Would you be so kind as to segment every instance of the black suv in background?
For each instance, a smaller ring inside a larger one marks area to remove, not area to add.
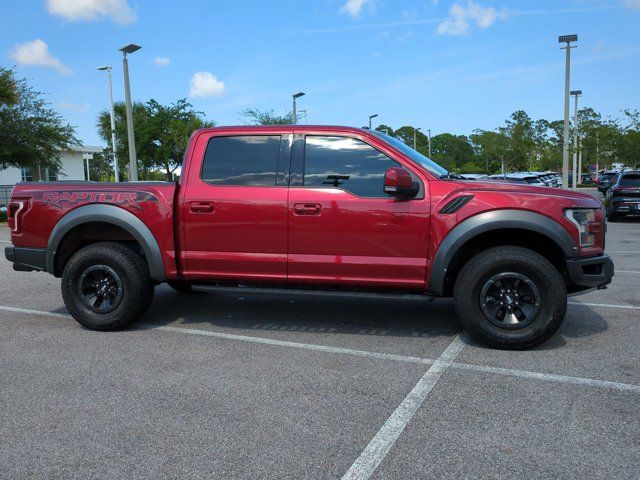
[[[606,193],[606,201],[608,221],[615,222],[620,216],[635,215],[640,215],[640,171],[628,171],[619,173]]]
[[[610,172],[605,172],[601,174],[598,178],[597,186],[597,190],[605,195],[610,186],[615,182],[615,178],[619,172],[609,171]]]

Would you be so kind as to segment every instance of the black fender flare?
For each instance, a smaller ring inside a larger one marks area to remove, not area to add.
[[[95,222],[101,222],[111,224],[119,227],[131,234],[142,247],[149,269],[150,275],[153,280],[160,281],[166,280],[166,275],[160,249],[156,240],[149,228],[137,217],[128,211],[113,205],[101,204],[89,204],[74,209],[61,218],[55,226],[49,238],[46,254],[46,271],[54,275],[54,264],[56,252],[60,243],[66,234],[73,228],[84,223]]]
[[[477,235],[494,230],[507,229],[514,229],[527,230],[544,235],[560,247],[566,258],[575,257],[579,252],[574,240],[564,227],[557,222],[541,214],[530,211],[511,209],[503,209],[480,213],[465,220],[452,229],[442,241],[434,257],[430,272],[428,293],[435,296],[442,296],[444,292],[445,280],[449,266],[462,246]]]

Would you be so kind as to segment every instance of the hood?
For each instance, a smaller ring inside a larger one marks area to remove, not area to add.
[[[485,191],[494,192],[500,192],[516,194],[522,194],[539,195],[563,198],[573,200],[592,200],[599,204],[599,201],[589,194],[557,188],[547,187],[540,187],[529,185],[511,183],[499,181],[467,181],[469,182],[456,181],[455,183],[459,186],[460,190],[471,192]]]

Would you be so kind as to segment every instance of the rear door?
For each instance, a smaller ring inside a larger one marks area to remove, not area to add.
[[[364,137],[317,133],[313,135],[296,135],[293,148],[291,182],[289,196],[289,283],[302,283],[341,284],[422,289],[425,285],[429,220],[428,182],[422,181],[416,173],[412,172],[421,185],[420,193],[415,199],[401,199],[386,195],[383,190],[384,174],[388,168],[404,166],[392,154],[368,143]]]
[[[228,279],[286,282],[287,228],[287,176],[289,167],[291,132],[281,130],[262,130],[258,133],[227,131],[205,132],[197,138],[189,168],[186,186],[181,193],[183,241],[181,257],[183,269],[188,279],[197,280]]]

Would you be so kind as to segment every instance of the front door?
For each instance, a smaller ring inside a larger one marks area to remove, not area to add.
[[[384,174],[389,167],[401,167],[400,163],[360,138],[317,134],[296,137],[292,160],[291,185],[289,195],[289,283],[341,284],[418,289],[425,288],[427,246],[429,226],[429,208],[427,182],[421,181],[420,195],[412,199],[402,199],[388,196],[383,192]]]
[[[278,172],[288,172],[291,134],[275,131],[259,135],[247,134],[217,133],[207,138],[199,138],[194,149],[186,187],[181,200],[183,240],[181,259],[186,278],[192,280],[233,279],[286,282],[287,226],[287,192],[286,177]]]

